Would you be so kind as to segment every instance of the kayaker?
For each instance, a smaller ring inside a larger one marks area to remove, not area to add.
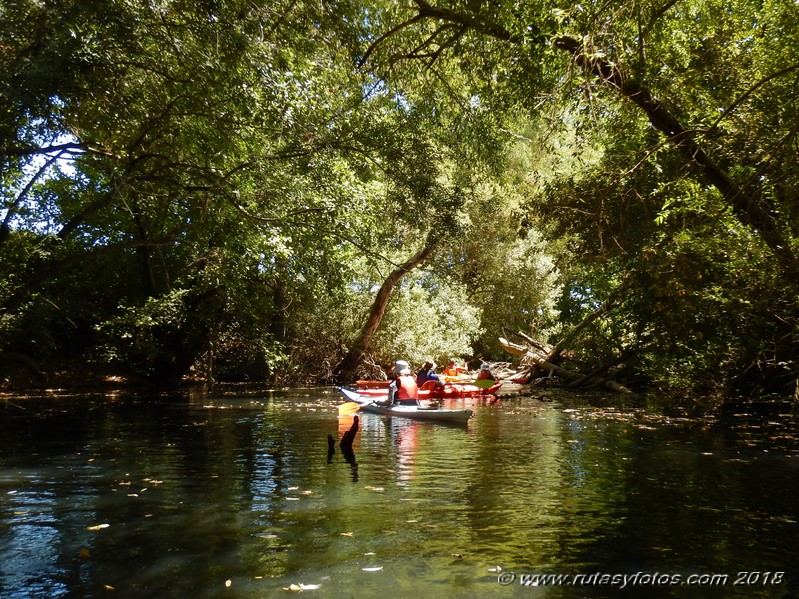
[[[457,365],[456,359],[452,358],[449,362],[448,366],[443,369],[442,373],[446,376],[456,377],[461,374],[468,373],[468,369]]]
[[[426,382],[431,381],[438,383],[441,381],[435,371],[436,366],[435,362],[430,361],[426,361],[424,365],[417,371],[416,380],[417,387],[421,388]]]
[[[495,376],[491,373],[489,364],[485,363],[482,363],[479,370],[476,380],[488,380],[495,381]]]
[[[388,378],[390,379],[388,397],[389,401],[389,405],[418,405],[418,388],[416,381],[412,375],[408,362],[399,359],[395,364]]]

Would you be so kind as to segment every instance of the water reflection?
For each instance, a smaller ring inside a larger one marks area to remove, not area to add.
[[[340,435],[340,440],[338,444],[339,449],[345,461],[351,466],[353,483],[358,481],[358,466],[355,454],[354,447],[360,428],[360,417],[352,414],[339,415],[339,424],[338,428]],[[332,463],[335,452],[336,440],[330,435],[328,435],[328,463]]]
[[[522,573],[617,572],[655,571],[683,574],[753,570],[790,572],[781,586],[725,588],[725,596],[794,596],[799,588],[791,567],[797,556],[799,488],[796,422],[791,416],[774,416],[764,421],[733,415],[729,421],[664,418],[641,409],[612,410],[518,399],[494,404],[462,399],[455,407],[471,407],[476,415],[466,428],[360,414],[350,453],[339,446],[356,419],[337,416],[337,397],[326,389],[230,397],[195,397],[178,401],[122,397],[18,399],[0,409],[0,597],[96,596],[114,591],[115,596],[280,597],[291,584],[321,585],[314,597],[399,597],[616,596],[608,588],[507,588],[497,584],[497,567]],[[683,587],[648,590],[647,596],[707,596]]]

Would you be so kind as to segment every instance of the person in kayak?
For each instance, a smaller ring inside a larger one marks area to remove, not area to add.
[[[490,370],[490,366],[486,363],[482,363],[479,370],[476,380],[489,380],[494,381],[495,377]]]
[[[462,374],[468,373],[468,369],[458,365],[456,359],[452,358],[449,362],[448,366],[443,369],[443,373],[445,376],[456,377]]]
[[[395,364],[389,377],[390,382],[389,384],[388,405],[419,405],[418,400],[418,387],[410,369],[408,362],[399,359]]]
[[[436,364],[431,361],[426,361],[424,365],[417,371],[416,380],[417,387],[420,388],[430,380],[440,385],[440,380],[438,376],[435,372]]]

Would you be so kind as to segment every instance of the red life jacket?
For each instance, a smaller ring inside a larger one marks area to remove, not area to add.
[[[410,375],[399,375],[396,380],[397,382],[397,400],[418,399],[418,387],[414,378]]]

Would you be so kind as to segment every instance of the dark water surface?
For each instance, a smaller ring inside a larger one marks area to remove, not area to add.
[[[362,597],[394,598],[595,597],[799,597],[799,442],[795,415],[729,415],[722,419],[665,418],[635,406],[596,409],[564,400],[542,403],[530,398],[505,400],[493,405],[465,399],[476,415],[466,426],[449,426],[364,415],[354,446],[354,464],[338,450],[329,459],[327,436],[341,437],[353,420],[337,415],[338,398],[332,388],[168,399],[98,396],[0,399],[0,597],[169,597],[199,599],[215,597]],[[527,575],[564,575],[559,584],[528,586],[520,584]]]

